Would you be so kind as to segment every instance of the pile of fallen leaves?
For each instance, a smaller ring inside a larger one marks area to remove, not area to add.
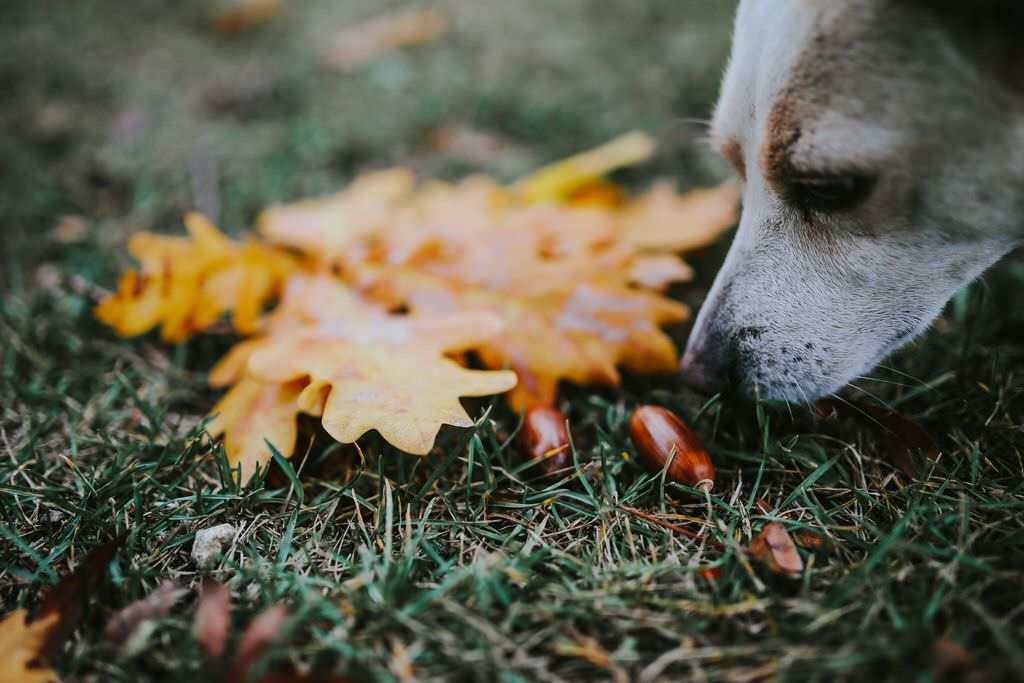
[[[128,244],[141,269],[123,275],[117,291],[99,304],[96,315],[124,337],[159,329],[164,341],[175,343],[218,327],[228,313],[242,340],[210,371],[211,385],[229,390],[213,411],[210,434],[223,436],[229,461],[244,482],[270,461],[269,443],[286,458],[296,449],[298,415],[317,416],[331,437],[348,444],[372,429],[397,448],[412,454],[429,454],[441,425],[472,426],[460,398],[504,393],[514,411],[554,405],[560,381],[616,387],[622,368],[639,373],[673,372],[678,352],[661,327],[688,319],[688,308],[663,294],[670,284],[690,280],[693,272],[678,255],[710,243],[735,222],[739,194],[732,184],[680,195],[671,182],[662,182],[634,197],[604,179],[610,171],[646,160],[654,151],[650,138],[633,132],[589,152],[561,161],[507,187],[481,175],[455,182],[419,181],[409,169],[395,169],[365,174],[335,195],[267,208],[258,219],[258,233],[234,242],[198,213],[185,217],[188,238],[139,233]]]

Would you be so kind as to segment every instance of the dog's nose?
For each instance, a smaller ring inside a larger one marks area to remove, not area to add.
[[[690,345],[685,352],[680,365],[681,377],[685,384],[701,392],[710,394],[719,392],[725,387],[725,365],[716,360],[715,354],[709,352],[700,345]]]
[[[680,367],[682,381],[687,385],[703,393],[712,394],[721,390],[723,383],[722,377],[716,375],[712,366],[708,364],[706,356],[693,350],[687,350],[682,359]]]

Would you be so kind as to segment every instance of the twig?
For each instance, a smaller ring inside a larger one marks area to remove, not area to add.
[[[703,540],[715,547],[719,549],[724,549],[724,545],[715,539],[698,533],[678,525],[663,520],[655,516],[632,507],[626,506],[620,506],[621,510],[639,518],[693,540]]]

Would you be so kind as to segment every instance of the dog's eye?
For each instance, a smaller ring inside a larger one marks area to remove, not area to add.
[[[803,209],[824,212],[839,212],[853,209],[867,199],[874,188],[876,179],[867,175],[853,174],[843,175],[812,175],[795,177],[787,186],[785,199]]]

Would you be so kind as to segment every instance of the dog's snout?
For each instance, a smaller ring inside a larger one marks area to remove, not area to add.
[[[698,340],[689,345],[683,356],[680,366],[681,378],[685,384],[699,391],[710,394],[722,391],[726,386],[728,378],[728,370],[727,355],[722,348],[710,346]]]

